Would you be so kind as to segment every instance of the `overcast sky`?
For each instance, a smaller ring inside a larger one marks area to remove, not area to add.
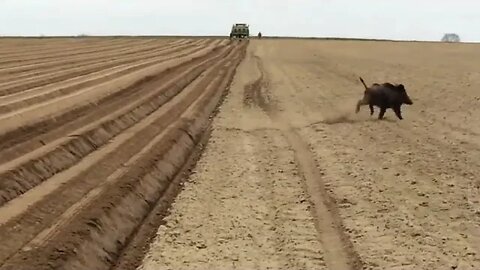
[[[456,32],[463,41],[480,41],[480,1],[474,0],[313,0],[124,0],[0,0],[0,35],[75,35],[79,34],[102,35],[228,35],[233,22],[245,22],[250,24],[252,33],[262,31],[265,35],[378,38],[420,40],[438,40],[447,32]]]

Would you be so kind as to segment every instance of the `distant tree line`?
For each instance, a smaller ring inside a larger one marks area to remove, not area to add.
[[[460,38],[459,35],[458,35],[454,33],[446,33],[441,40],[443,42],[460,42]]]

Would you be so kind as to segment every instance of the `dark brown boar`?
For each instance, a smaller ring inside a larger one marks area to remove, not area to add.
[[[374,106],[380,107],[380,112],[377,119],[383,119],[385,113],[388,108],[391,108],[399,119],[402,120],[403,118],[401,114],[401,107],[403,104],[412,105],[413,103],[407,93],[405,88],[403,84],[397,84],[385,83],[381,84],[375,83],[368,87],[367,86],[362,78],[360,76],[360,80],[365,88],[364,95],[362,99],[357,102],[356,109],[356,113],[358,113],[361,106],[369,105],[370,111],[370,115],[373,115],[374,111]]]

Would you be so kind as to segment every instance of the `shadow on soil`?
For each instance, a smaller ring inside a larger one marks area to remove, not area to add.
[[[382,121],[391,122],[395,122],[395,120],[394,119],[390,119],[387,117],[383,117],[385,118],[381,120],[377,119],[376,115],[369,117],[370,118],[363,116],[357,116],[351,113],[347,114],[345,114],[331,115],[318,122],[317,123],[317,124],[321,123],[331,125],[347,123],[353,124],[354,123],[369,122]]]

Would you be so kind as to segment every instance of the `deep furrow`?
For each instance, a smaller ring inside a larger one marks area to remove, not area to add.
[[[189,67],[201,63],[211,57],[215,52],[209,54],[195,58],[190,61],[171,68],[160,73],[147,77],[119,92],[104,98],[95,103],[90,103],[86,105],[67,112],[63,115],[59,116],[54,119],[50,118],[34,125],[17,130],[10,134],[0,137],[0,164],[26,154],[30,151],[61,137],[65,134],[86,125],[91,123],[90,117],[99,119],[123,107],[128,104],[133,105],[129,100],[138,99],[138,89],[141,85],[143,88],[141,96],[145,98],[158,89],[149,85],[155,85],[163,81],[169,81],[178,74],[182,74],[189,69]]]
[[[8,152],[3,152],[0,156],[0,163],[8,160],[13,156],[22,154],[18,154],[20,148],[12,147],[25,142],[24,149],[32,149],[63,135],[66,131],[78,128],[87,120],[81,116],[88,118],[88,114],[91,112],[97,116],[105,115],[111,112],[114,108],[118,108],[115,103],[119,105],[127,103],[130,100],[121,98],[134,94],[136,88],[144,84],[151,82],[160,82],[162,76],[167,79],[175,74],[175,72],[180,72],[187,67],[189,63],[197,63],[209,57],[214,51],[209,50],[204,53],[195,55],[188,61],[183,61],[179,59],[180,62],[170,61],[176,65],[170,66],[166,65],[164,69],[159,70],[155,73],[145,74],[143,79],[132,81],[130,80],[128,85],[118,91],[105,96],[97,101],[83,104],[77,104],[77,107],[68,110],[61,114],[57,114],[55,118],[49,117],[29,125],[25,125],[18,129],[15,129],[0,136],[0,149],[8,149]],[[113,106],[109,107],[108,104],[112,104],[113,101]],[[31,140],[36,137],[39,140]],[[53,134],[48,133],[53,130]]]
[[[80,67],[68,70],[63,70],[58,72],[36,76],[30,76],[28,80],[10,82],[2,84],[0,84],[0,95],[7,95],[12,94],[33,88],[52,84],[58,82],[76,77],[84,76],[96,72],[122,65],[128,64],[131,60],[129,59],[118,59],[120,60],[115,60],[105,63],[98,63],[98,64],[85,67]],[[196,44],[189,44],[181,46],[176,46],[162,50],[158,56],[167,55],[179,50],[200,44],[200,41]],[[147,53],[148,56],[151,53]],[[140,58],[143,58],[141,54]]]
[[[144,65],[140,63],[141,69],[137,66],[129,67],[124,76],[115,76],[107,80],[82,89],[78,91],[39,103],[6,114],[0,115],[0,125],[4,134],[12,132],[25,126],[30,126],[49,118],[59,116],[70,110],[83,106],[89,103],[94,103],[103,98],[125,89],[125,87],[145,77],[149,77],[163,70],[167,70],[191,59],[206,54],[220,45],[217,41],[207,46],[201,46],[197,48],[193,48],[187,52],[183,52],[166,60],[157,60],[160,62],[152,65],[146,64]],[[131,69],[139,69],[132,72]]]
[[[123,157],[131,160],[131,164],[127,162],[122,169],[111,177],[119,177],[92,193],[97,196],[85,197],[92,199],[82,204],[78,211],[68,212],[76,214],[65,223],[59,222],[61,230],[46,234],[48,241],[40,241],[12,257],[3,267],[7,269],[16,265],[22,260],[21,265],[30,265],[22,259],[29,258],[34,261],[45,259],[44,255],[58,257],[58,250],[67,257],[58,260],[59,265],[35,263],[37,269],[55,269],[60,266],[75,269],[79,259],[93,251],[97,253],[86,267],[90,269],[104,269],[113,262],[131,234],[144,218],[161,195],[195,143],[191,140],[199,137],[217,99],[210,97],[219,93],[219,89],[226,86],[223,82],[227,82],[233,75],[233,70],[241,58],[235,57],[234,65],[228,65],[232,57],[217,57],[221,60],[202,78],[185,98],[178,101],[184,109],[174,107],[170,108],[178,114],[186,113],[184,117],[172,119],[167,112],[162,113],[162,117],[151,119],[155,121],[146,126],[146,130],[140,130],[136,132],[153,139],[146,139],[133,136],[128,145],[122,146]],[[25,235],[36,236],[41,228],[54,220],[47,221],[39,217],[43,215],[61,214],[68,207],[84,196],[86,192],[100,183],[94,183],[95,178],[79,176],[69,187],[64,187],[42,203],[44,207],[64,208],[59,212],[50,210],[32,209],[28,213],[37,217],[30,217],[30,220],[38,220],[36,225],[23,220],[32,226],[20,226],[24,231],[18,236],[28,241]],[[116,224],[117,218],[125,217],[126,211],[134,214],[125,220],[121,229],[116,225],[110,230],[96,231],[97,221]],[[119,167],[108,168],[112,161],[104,160],[110,175]],[[91,168],[86,174],[94,175],[105,171]],[[167,118],[177,122],[165,130]],[[0,235],[9,230],[4,226],[0,230]],[[62,205],[54,202],[63,199],[67,199]],[[109,206],[103,206],[104,199],[110,201]],[[185,109],[191,102],[195,103],[186,112]],[[162,169],[155,162],[168,165]],[[73,236],[70,240],[65,239],[65,235]],[[52,242],[57,248],[51,249]],[[18,245],[18,241],[9,243]],[[194,101],[201,94],[201,99]],[[166,177],[157,178],[162,174]],[[142,147],[144,152],[138,152]],[[216,78],[212,82],[212,75]],[[143,145],[137,144],[143,141]],[[238,56],[238,51],[234,54]]]
[[[184,86],[176,81],[171,82],[165,86],[163,95],[157,94],[152,95],[143,100],[142,103],[130,108],[129,107],[121,109],[119,113],[114,112],[105,117],[107,119],[95,122],[89,126],[73,132],[70,139],[59,139],[63,142],[58,142],[55,146],[47,145],[43,148],[51,149],[34,158],[18,165],[14,161],[4,164],[0,167],[4,172],[0,174],[0,178],[4,179],[0,184],[0,206],[13,199],[39,184],[45,180],[74,165],[81,159],[103,145],[109,142],[110,139],[136,123],[140,119],[147,116],[157,109],[178,93],[187,84],[194,80],[208,63],[216,59],[215,57],[197,67],[191,72],[187,73],[183,81]],[[166,95],[171,91],[175,92],[172,96]]]
[[[148,123],[146,127],[136,132],[137,133],[148,134],[147,140],[143,140],[142,144],[137,146],[140,150],[132,157],[125,161],[124,166],[110,172],[106,180],[92,190],[79,201],[70,208],[59,218],[57,222],[45,230],[29,243],[30,247],[28,249],[41,246],[58,232],[60,228],[70,221],[84,208],[92,201],[98,197],[102,190],[107,186],[115,185],[116,180],[127,173],[129,167],[135,167],[138,160],[149,152],[152,146],[160,141],[163,137],[162,133],[167,133],[171,129],[170,125],[175,124],[188,109],[193,104],[200,102],[204,96],[209,96],[208,93],[211,92],[212,86],[221,79],[219,73],[214,80],[208,80],[205,78],[210,78],[208,74],[213,75],[213,71],[218,74],[217,68],[212,68],[208,73],[198,78],[198,83],[194,82],[185,89],[182,90],[183,97],[175,97],[174,101],[154,113],[158,115],[151,115],[152,123]],[[225,62],[224,60],[214,65],[219,67]],[[154,130],[161,131],[158,133],[151,133],[153,123]],[[131,136],[131,141],[135,140],[136,136]],[[183,92],[192,89],[189,93]]]

